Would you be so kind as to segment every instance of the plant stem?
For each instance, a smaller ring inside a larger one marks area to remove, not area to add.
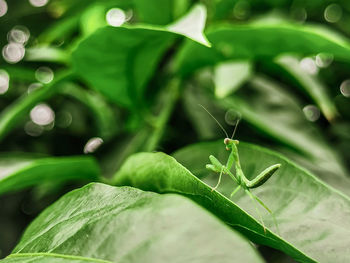
[[[60,82],[71,79],[73,75],[70,71],[63,71],[58,73],[52,82],[46,85],[39,89],[35,90],[29,94],[26,94],[22,96],[2,111],[0,115],[0,141],[16,126],[21,119],[25,118],[26,114],[30,111],[30,109],[38,103],[52,96],[58,91],[57,87]]]
[[[168,98],[165,103],[165,105],[160,114],[156,119],[157,119],[153,133],[147,143],[144,149],[146,151],[154,151],[158,145],[164,134],[165,128],[165,127],[172,113],[177,100],[178,100],[179,96],[179,90],[181,81],[177,78],[174,78],[170,80],[169,85],[167,91]]]

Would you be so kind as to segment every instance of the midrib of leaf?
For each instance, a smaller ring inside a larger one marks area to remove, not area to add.
[[[37,253],[24,253],[12,254],[7,257],[8,258],[22,258],[29,257],[29,258],[33,257],[37,257],[41,256],[50,257],[61,258],[75,260],[80,260],[88,262],[107,263],[113,263],[112,261],[108,261],[106,260],[80,256],[70,255],[61,254],[44,252],[39,252]]]

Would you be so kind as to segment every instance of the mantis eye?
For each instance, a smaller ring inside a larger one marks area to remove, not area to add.
[[[229,138],[225,138],[224,140],[224,144],[227,145],[229,144],[230,140]]]

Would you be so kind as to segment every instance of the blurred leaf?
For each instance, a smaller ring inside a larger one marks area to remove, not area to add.
[[[2,262],[26,262],[30,261],[43,262],[146,262],[212,262],[215,257],[222,262],[263,262],[259,255],[245,239],[233,231],[208,212],[186,198],[176,195],[160,195],[126,187],[117,188],[101,184],[90,184],[82,188],[68,193],[42,213],[28,228],[11,255]]]
[[[350,45],[348,40],[336,34],[335,32],[320,26],[312,25],[308,25],[290,24],[286,22],[281,22],[277,24],[260,22],[243,25],[217,25],[209,29],[206,35],[213,46],[213,49],[208,49],[196,43],[190,42],[186,42],[182,49],[179,53],[176,61],[177,69],[183,74],[189,74],[199,68],[216,64],[221,61],[233,59],[270,59],[278,55],[285,53],[294,53],[302,55],[315,55],[322,52],[334,55],[335,59],[342,61],[350,62]]]
[[[40,43],[43,43],[50,44],[55,41],[61,40],[70,36],[78,26],[80,18],[80,17],[81,16],[76,14],[71,16],[63,18],[59,20],[55,23],[54,24],[49,26],[46,30],[41,33],[38,39]]]
[[[73,98],[79,101],[83,104],[86,105],[93,115],[93,120],[97,129],[99,132],[99,136],[104,140],[108,140],[114,135],[116,131],[121,129],[121,124],[118,125],[118,121],[111,107],[108,105],[103,96],[91,90],[87,90],[83,89],[79,86],[72,82],[68,82],[61,85],[59,93],[60,93]]]
[[[208,209],[228,224],[244,234],[251,240],[257,243],[267,245],[283,251],[297,260],[303,262],[315,262],[312,258],[318,255],[312,253],[312,246],[313,242],[310,243],[310,255],[304,253],[306,248],[301,244],[306,239],[294,234],[299,232],[295,226],[301,227],[296,224],[287,224],[294,219],[290,218],[285,225],[285,219],[281,217],[278,223],[282,229],[282,235],[283,239],[273,232],[273,225],[272,220],[264,220],[267,224],[266,234],[263,227],[259,221],[248,214],[230,200],[198,179],[193,174],[174,159],[162,153],[140,153],[131,156],[116,174],[114,181],[116,185],[128,185],[139,188],[146,191],[155,191],[161,193],[178,193],[186,196]],[[296,176],[311,178],[309,182],[318,185],[318,181],[313,177],[281,158],[273,155],[275,163],[282,163],[283,167],[275,176],[275,178],[285,177],[289,180]],[[259,150],[256,155],[260,154],[259,158],[250,159],[256,162],[252,165],[268,167],[271,163],[269,156],[265,156],[266,153]],[[192,155],[189,153],[184,159],[191,160],[206,151],[200,148],[196,148]],[[269,206],[271,205],[272,211],[277,212],[276,216],[278,220],[280,211],[276,211],[276,202],[270,202],[262,196],[263,201]],[[307,240],[317,240],[318,233],[311,229]],[[334,192],[335,197],[346,203],[346,199]],[[202,161],[208,161],[208,154],[204,160],[196,160],[198,164]],[[330,191],[325,185],[319,183],[319,187],[324,188]],[[328,229],[328,224],[323,224],[321,227]],[[250,213],[256,218],[260,218],[253,213]],[[298,215],[303,215],[298,209]],[[350,207],[350,200],[347,205]],[[284,207],[288,206],[283,202]]]
[[[93,158],[89,157],[55,157],[35,158],[35,156],[31,157],[30,155],[24,156],[19,155],[13,156],[2,153],[0,157],[0,194],[21,190],[21,189],[32,186],[55,181],[56,183],[75,180],[93,181],[98,179],[99,173],[99,167]]]
[[[350,254],[344,253],[344,246],[349,247],[350,239],[346,230],[350,221],[350,199],[327,185],[308,172],[278,154],[263,148],[242,142],[238,146],[240,161],[246,176],[251,179],[253,178],[270,165],[278,163],[282,164],[281,169],[263,185],[252,190],[272,211],[276,219],[281,237],[309,257],[321,262],[348,262]],[[227,159],[228,155],[222,140],[215,142],[201,143],[186,147],[174,153],[174,157],[202,180],[210,185],[214,186],[218,179],[218,175],[212,173],[205,168],[209,155],[215,155],[223,164]],[[239,207],[255,217],[259,218],[250,199],[243,191],[239,191],[232,199]],[[228,198],[235,186],[231,178],[224,175],[221,186],[217,189]],[[260,208],[265,223],[270,229],[274,229],[274,224],[270,214]],[[161,183],[156,178],[153,184],[158,186],[159,191],[166,192],[172,189],[169,184]],[[193,192],[197,194],[201,191],[196,187]],[[217,210],[217,202],[210,210]],[[294,257],[301,262],[306,262],[304,259]],[[278,248],[293,256],[283,248]],[[228,221],[238,220],[231,217]],[[152,180],[147,182],[151,184]]]
[[[14,102],[5,108],[0,114],[0,141],[14,128],[25,118],[27,113],[38,103],[44,100],[57,93],[59,84],[72,78],[72,75],[70,71],[64,71],[57,73],[53,81],[39,89],[37,89],[28,94],[24,94],[18,99]]]
[[[189,12],[189,13],[179,19],[171,24],[166,26],[167,30],[171,32],[179,34],[184,36],[204,46],[209,47],[211,46],[206,37],[203,33],[205,27],[206,17],[206,9],[204,5],[200,5],[198,4],[193,7]]]
[[[214,71],[215,95],[219,98],[223,98],[230,94],[235,92],[239,87],[251,77],[252,73],[252,64],[248,61],[234,61],[230,62],[221,63],[215,66]]]
[[[106,18],[105,19],[106,13],[106,8],[103,4],[97,2],[97,3],[93,4],[85,10],[81,17],[80,22],[80,27],[83,35],[88,36],[99,28],[100,28],[107,25]]]
[[[186,12],[190,4],[188,0],[134,0],[135,8],[142,22],[152,24],[165,25],[170,23]]]
[[[135,103],[140,101],[146,84],[152,75],[161,57],[174,40],[173,36],[164,32],[138,28],[121,28],[106,27],[98,30],[89,37],[81,42],[77,49],[73,53],[73,64],[77,73],[92,87],[103,94],[112,101],[116,103],[131,108]],[[89,63],[89,61],[94,61],[94,63]]]
[[[276,58],[275,62],[283,68],[287,74],[290,74],[291,78],[298,82],[301,88],[305,90],[306,92],[320,108],[323,113],[328,120],[332,121],[338,114],[335,106],[328,94],[325,86],[316,75],[312,75],[307,72],[300,67],[300,61],[296,58],[292,56],[283,56]]]
[[[68,64],[70,59],[69,53],[66,51],[61,49],[48,46],[41,45],[39,46],[34,46],[26,49],[26,54],[25,59],[26,61],[37,62],[47,62],[64,64]]]
[[[197,5],[183,18],[179,21],[167,27],[120,27],[116,28],[110,27],[101,28],[85,40],[81,42],[73,54],[73,60],[75,69],[78,74],[94,88],[99,91],[112,101],[129,108],[134,107],[139,107],[143,97],[145,86],[152,76],[162,56],[174,41],[176,36],[173,32],[179,33],[197,41],[204,41],[205,39],[202,35],[202,31],[205,21],[205,9],[202,5]],[[192,21],[191,27],[188,29],[186,21]],[[94,61],[94,63],[89,63],[89,61]],[[191,19],[195,18],[195,22]]]

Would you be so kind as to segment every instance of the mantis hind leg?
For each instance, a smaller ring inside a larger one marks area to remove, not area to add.
[[[253,194],[247,189],[245,189],[245,191],[251,199],[254,205],[256,211],[258,215],[263,226],[264,232],[266,235],[266,228],[264,222],[262,218],[262,216],[256,204],[256,200]]]
[[[273,213],[266,205],[267,204],[264,204],[262,200],[261,200],[255,195],[251,193],[254,199],[255,198],[261,205],[262,206],[269,212],[272,217],[273,221],[277,231],[278,235],[280,235],[279,227],[278,226],[277,221]]]

